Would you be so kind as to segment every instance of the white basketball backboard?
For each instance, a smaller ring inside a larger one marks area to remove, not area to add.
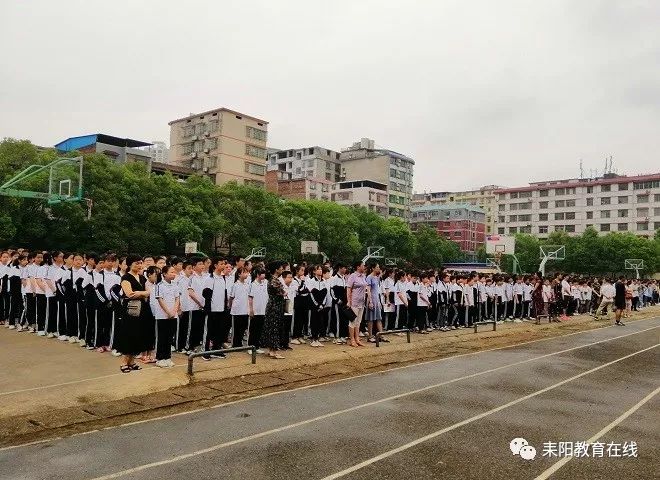
[[[515,254],[515,237],[511,236],[494,234],[492,235],[486,235],[486,254],[493,254],[498,253],[508,255]]]
[[[565,246],[561,245],[549,245],[545,246],[540,246],[540,258],[542,261],[545,257],[549,260],[565,260]]]
[[[311,254],[315,255],[319,253],[318,250],[318,242],[316,241],[303,241],[305,240],[301,241],[301,253],[304,254]]]
[[[644,268],[644,260],[642,259],[625,259],[625,269],[634,270],[643,270]]]

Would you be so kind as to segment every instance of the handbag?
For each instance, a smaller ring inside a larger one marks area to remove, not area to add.
[[[133,317],[139,317],[141,313],[142,305],[142,301],[140,300],[135,299],[133,300],[129,300],[127,303],[126,307],[127,315]]]
[[[354,310],[346,305],[338,305],[339,315],[342,320],[350,322],[354,320],[357,318],[357,314],[353,311]]]

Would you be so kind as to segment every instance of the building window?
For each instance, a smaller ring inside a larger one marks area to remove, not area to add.
[[[654,216],[660,216],[660,207],[656,207],[655,209],[654,207]]]
[[[574,220],[575,218],[575,212],[566,212],[565,215],[565,219],[568,220]]]
[[[593,200],[595,199],[591,198],[587,198],[586,205],[589,206],[593,206]]]
[[[618,184],[618,190],[621,191],[627,190],[629,189],[629,185],[626,183],[622,184]]]
[[[565,225],[565,231],[569,233],[574,233],[575,231],[575,225]]]
[[[202,152],[204,148],[204,141],[202,140],[198,141],[195,141],[193,145],[193,151],[196,152]]]
[[[654,225],[654,230],[659,230],[660,228],[660,222],[655,222]]]
[[[589,194],[593,193],[593,186],[589,186],[587,187],[586,188],[586,193],[590,193]]]
[[[512,199],[516,199],[519,198],[519,193],[517,192],[513,192],[510,194],[510,198]]]
[[[498,200],[505,200],[506,198],[506,194],[499,194],[498,196]]]
[[[609,205],[611,204],[611,200],[610,197],[602,197],[601,200],[601,205]]]
[[[213,155],[204,160],[204,166],[208,168],[216,168],[217,166],[217,156]]]
[[[208,123],[209,132],[214,132],[218,130],[219,125],[219,121],[217,120],[213,120]]]
[[[205,140],[205,148],[210,149],[212,150],[217,148],[217,138],[210,138]]]
[[[564,213],[555,213],[554,215],[554,219],[557,220],[564,220]]]
[[[566,207],[575,207],[576,203],[575,200],[566,200]]]
[[[608,224],[601,224],[600,227],[600,231],[603,232],[609,232],[610,230],[610,225]]]
[[[626,223],[619,223],[617,226],[617,230],[620,231],[627,231],[628,227],[628,224]]]
[[[203,135],[203,134],[205,131],[205,123],[201,122],[203,123],[199,123],[194,126],[195,130],[195,135]]]
[[[637,222],[636,226],[638,231],[648,231],[649,229],[649,223],[647,222]]]
[[[516,234],[517,232],[517,227],[509,227],[509,234]]]
[[[645,195],[637,195],[637,203],[648,203],[649,201],[649,195],[647,194]]]
[[[586,214],[586,219],[593,219],[593,211],[587,211]]]
[[[505,234],[505,227],[498,227],[498,234]]]
[[[542,209],[547,209],[548,207],[549,202],[545,201],[541,202],[539,202],[539,208]]]
[[[542,214],[539,214],[539,221],[547,221],[548,219],[548,214],[546,213]]]
[[[245,153],[250,156],[257,158],[266,158],[266,149],[264,148],[248,144],[246,144],[245,149]]]
[[[246,126],[246,136],[249,138],[265,142],[267,141],[267,131],[255,128],[250,126]]]
[[[531,225],[527,225],[529,226],[521,226],[519,232],[522,233],[526,233],[531,234]]]
[[[555,194],[556,196],[561,195],[565,195],[566,191],[566,189],[564,188],[556,188],[555,190]]]
[[[264,186],[264,182],[262,181],[247,179],[245,179],[244,182],[245,185],[253,186],[254,187],[263,188]]]
[[[600,218],[610,218],[610,211],[606,210],[600,212]]]
[[[502,212],[506,210],[506,204],[499,204],[498,207],[498,211]]]
[[[618,211],[618,218],[624,218],[628,217],[628,210],[626,209],[621,209],[619,210]]]
[[[245,165],[245,172],[250,174],[263,176],[264,175],[266,170],[265,166],[246,162]]]
[[[601,188],[601,192],[610,192],[611,190],[611,186],[609,185],[602,185]]]
[[[545,189],[539,191],[539,196],[542,197],[548,197],[549,193],[549,190]]]
[[[555,208],[562,208],[566,206],[566,201],[564,200],[558,200],[556,201],[555,202]]]
[[[532,192],[530,191],[526,191],[528,192],[520,192],[519,194],[519,198],[531,198],[532,196]]]
[[[548,226],[539,226],[538,229],[538,233],[541,234],[547,234],[548,232]]]
[[[628,196],[619,196],[618,199],[618,204],[627,204],[628,202]]]
[[[660,188],[660,181],[649,181],[647,182],[636,182],[633,184],[634,188],[634,190],[638,190],[656,188]]]
[[[654,202],[659,203],[660,201],[660,194],[654,194]]]
[[[193,149],[193,145],[192,143],[182,144],[182,153],[184,154],[188,154],[192,153]]]
[[[518,216],[516,215],[510,215],[509,217],[509,221],[511,222],[515,222],[518,221]]]
[[[331,173],[327,173],[325,174],[326,180],[331,181],[332,181],[332,175]]]
[[[530,214],[527,214],[523,215],[518,215],[518,221],[521,222],[530,222],[531,220],[531,216]]]
[[[194,133],[194,126],[190,125],[188,125],[183,128],[183,136],[185,137],[189,137],[193,135]]]
[[[636,213],[637,216],[640,217],[647,217],[649,214],[649,208],[637,208]]]
[[[560,231],[564,231],[564,226],[562,225],[555,225],[554,230],[554,231],[558,232]]]

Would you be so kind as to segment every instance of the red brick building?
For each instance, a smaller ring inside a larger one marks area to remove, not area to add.
[[[441,235],[457,243],[462,251],[470,258],[476,258],[476,251],[485,244],[486,218],[485,211],[478,207],[467,204],[446,204],[444,205],[423,205],[413,206],[411,210],[411,227],[414,229],[420,225],[427,225],[433,228]]]
[[[303,178],[293,179],[290,172],[275,170],[268,170],[265,176],[265,186],[267,191],[275,193],[282,197],[287,199],[330,200],[331,191],[333,182],[322,179],[314,178]]]

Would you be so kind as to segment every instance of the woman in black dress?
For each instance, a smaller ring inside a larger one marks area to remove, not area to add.
[[[544,302],[542,290],[543,288],[543,280],[542,276],[540,272],[538,272],[533,279],[533,283],[534,287],[532,293],[532,303],[534,311],[534,315],[537,321],[537,325],[540,322],[539,316],[543,314],[544,310]]]
[[[142,258],[134,255],[129,255],[126,260],[128,272],[121,277],[122,303],[123,312],[118,351],[123,353],[123,362],[120,369],[124,374],[141,368],[134,361],[135,356],[143,350],[144,344],[142,337],[143,324],[149,308],[148,301],[150,293],[145,286],[145,279],[142,275]]]
[[[284,262],[279,261],[277,262],[271,262],[268,266],[270,277],[267,288],[269,299],[266,307],[264,325],[262,333],[261,346],[268,348],[270,358],[281,359],[285,358],[277,351],[282,347],[280,344],[280,334],[284,318],[285,292],[284,287],[280,279],[284,266]]]

